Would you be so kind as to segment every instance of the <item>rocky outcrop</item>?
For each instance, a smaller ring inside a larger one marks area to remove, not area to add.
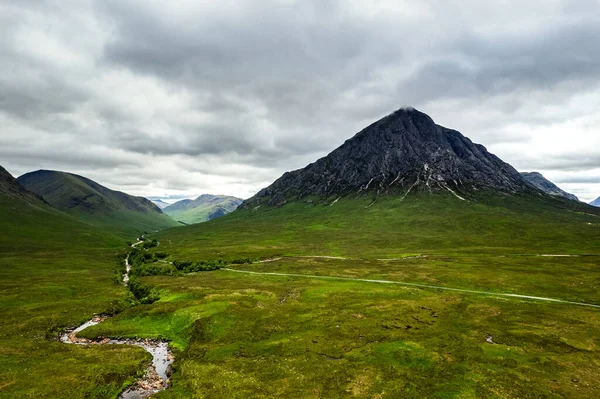
[[[532,191],[531,187],[514,168],[486,150],[482,145],[476,144],[457,131],[437,125],[428,115],[411,108],[403,108],[372,124],[357,134],[331,153],[302,169],[286,173],[271,185],[243,203],[240,207],[251,207],[263,204],[278,206],[294,200],[310,197],[332,200],[348,195],[362,193],[406,195],[414,191],[447,191],[462,199],[482,190],[490,190],[512,193]]]

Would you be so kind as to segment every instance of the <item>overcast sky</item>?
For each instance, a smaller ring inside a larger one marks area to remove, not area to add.
[[[363,127],[400,107],[411,105],[430,115],[437,123],[454,128],[522,171],[540,171],[564,189],[590,201],[600,195],[600,0],[447,1],[443,0],[257,0],[186,1],[156,0],[0,0],[0,164],[15,176],[38,169],[56,169],[85,175],[111,188],[143,196],[226,194],[249,197],[288,170],[300,168],[333,150]]]

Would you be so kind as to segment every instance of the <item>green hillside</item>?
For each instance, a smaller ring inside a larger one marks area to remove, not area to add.
[[[524,254],[551,253],[600,254],[598,244],[600,220],[600,210],[587,205],[540,196],[510,196],[480,195],[479,201],[462,201],[451,194],[412,194],[405,198],[398,196],[381,197],[374,202],[370,196],[341,200],[331,206],[322,204],[316,205],[310,200],[291,203],[282,207],[266,207],[239,210],[216,221],[158,233],[158,237],[171,243],[173,254],[195,258],[222,258],[248,256],[253,258],[280,255],[295,255],[316,254],[370,258],[402,255],[409,253],[473,253]]]
[[[53,207],[94,225],[104,228],[108,227],[124,235],[131,236],[141,232],[158,230],[178,225],[178,224],[148,200],[141,197],[136,197],[120,192],[109,189],[87,178],[69,173],[41,170],[23,175],[17,179],[20,184],[29,190],[41,196]]]
[[[90,318],[92,314],[104,312],[127,303],[127,292],[123,286],[115,282],[114,272],[124,248],[123,239],[103,230],[90,226],[45,204],[35,196],[10,196],[5,193],[23,191],[15,182],[7,179],[0,181],[0,398],[103,398],[116,397],[125,381],[143,368],[148,359],[147,354],[139,348],[109,347],[95,347],[85,348],[61,343],[57,339],[59,331],[66,327],[76,325]]]
[[[185,200],[179,201],[163,209],[163,211],[175,220],[180,221],[186,224],[194,224],[203,222],[221,217],[235,210],[242,203],[241,199],[229,196],[204,194],[193,200]]]

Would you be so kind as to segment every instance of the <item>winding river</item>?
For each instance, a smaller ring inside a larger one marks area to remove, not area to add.
[[[119,399],[142,399],[147,398],[160,391],[169,388],[169,379],[170,369],[174,359],[167,342],[158,340],[145,339],[113,339],[100,337],[100,338],[92,340],[84,338],[78,338],[77,334],[87,328],[99,324],[110,317],[105,316],[95,315],[92,319],[71,330],[67,330],[60,338],[61,342],[69,344],[84,345],[131,345],[140,347],[144,349],[152,355],[152,362],[147,368],[144,377],[119,395]],[[129,273],[131,269],[128,255],[125,260],[126,272],[123,278],[123,284],[127,286],[129,279]],[[138,245],[144,241],[137,241],[132,247]]]

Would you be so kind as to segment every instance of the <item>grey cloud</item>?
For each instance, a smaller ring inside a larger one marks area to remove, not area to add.
[[[581,183],[586,184],[600,184],[600,175],[595,175],[597,176],[566,176],[555,179],[557,183],[577,184]]]
[[[465,1],[458,4],[427,1],[401,4],[335,0],[196,2],[176,3],[156,0],[108,0],[70,1],[44,0],[0,4],[0,122],[0,156],[7,167],[35,169],[48,166],[79,171],[134,192],[174,190],[199,193],[212,187],[217,191],[251,193],[289,169],[298,168],[326,154],[370,123],[403,105],[413,105],[429,113],[439,123],[460,130],[516,166],[545,170],[588,171],[600,165],[600,158],[593,148],[597,108],[600,104],[600,53],[596,50],[600,29],[600,3],[594,0],[506,3]],[[536,147],[542,128],[577,119],[585,120],[566,132],[588,142],[577,148],[561,149],[558,153]],[[27,33],[34,31],[48,36],[50,48],[38,45]],[[52,50],[65,56],[55,63]]]
[[[600,75],[600,53],[597,49],[597,39],[600,35],[600,26],[597,19],[584,19],[573,23],[528,35],[503,37],[501,34],[487,39],[474,34],[468,34],[456,42],[442,42],[434,59],[423,63],[413,74],[399,84],[398,93],[417,93],[414,97],[419,103],[446,98],[476,98],[513,92],[517,98],[533,90],[547,90],[559,84],[563,92],[568,93],[576,91],[597,88]]]

